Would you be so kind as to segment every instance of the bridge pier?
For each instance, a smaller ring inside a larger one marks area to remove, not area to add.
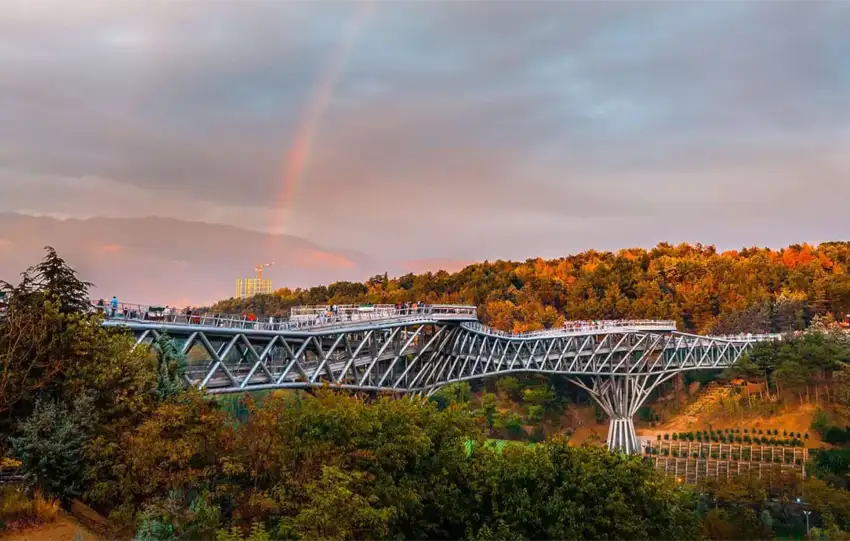
[[[638,454],[640,451],[632,418],[618,418],[612,417],[609,423],[609,428],[607,440],[608,448],[612,450],[618,449],[628,454]]]
[[[625,375],[597,376],[592,377],[590,387],[577,378],[568,378],[574,383],[585,389],[610,418],[607,442],[610,451],[621,451],[628,454],[639,454],[640,450],[634,426],[633,418],[654,389],[661,383],[673,376],[676,371],[656,374],[644,374],[636,373]]]

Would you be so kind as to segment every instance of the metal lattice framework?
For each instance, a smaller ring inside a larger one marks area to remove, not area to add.
[[[429,395],[446,384],[507,374],[527,372],[563,375],[586,391],[611,418],[608,440],[609,448],[634,453],[639,451],[632,418],[657,386],[684,370],[718,369],[732,365],[754,342],[776,336],[708,337],[676,332],[674,322],[626,321],[573,324],[560,329],[522,334],[509,334],[480,325],[475,318],[475,311],[430,307],[427,311],[396,313],[366,319],[330,320],[305,327],[282,325],[271,327],[264,323],[232,325],[214,322],[175,321],[107,320],[104,325],[129,327],[137,337],[137,345],[149,344],[164,332],[189,356],[187,383],[214,393],[229,393],[254,390],[306,388],[327,385],[344,389]]]

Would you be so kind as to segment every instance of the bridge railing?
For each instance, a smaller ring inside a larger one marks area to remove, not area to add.
[[[431,318],[468,320],[476,317],[476,308],[472,306],[450,305],[420,305],[415,308],[396,309],[394,305],[377,305],[379,309],[362,309],[360,305],[356,311],[350,306],[343,310],[332,311],[323,307],[299,307],[293,309],[294,315],[288,319],[270,317],[261,319],[248,316],[239,316],[173,309],[164,307],[124,303],[119,303],[115,312],[107,302],[105,305],[93,304],[93,309],[105,314],[109,320],[206,326],[276,331],[299,330],[321,327],[398,319],[420,318],[425,319]]]
[[[596,331],[601,331],[629,329],[663,329],[676,330],[676,322],[671,320],[602,320],[598,321],[568,321],[563,326],[549,329],[516,333],[498,330],[476,322],[463,324],[469,329],[493,335],[511,338],[522,338],[556,336],[586,333]]]
[[[712,338],[730,341],[741,342],[755,342],[771,340],[782,340],[783,338],[781,334],[775,333],[769,333],[757,334],[748,333],[744,334],[724,335],[713,335],[705,337],[707,338]]]

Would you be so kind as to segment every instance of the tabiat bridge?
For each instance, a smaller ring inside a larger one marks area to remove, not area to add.
[[[191,352],[186,382],[213,394],[275,389],[300,389],[324,386],[353,390],[428,395],[449,384],[496,376],[522,373],[559,374],[586,391],[610,418],[607,446],[631,453],[640,452],[632,418],[654,389],[677,374],[691,370],[715,370],[730,366],[757,341],[779,339],[778,335],[702,336],[677,331],[675,321],[635,320],[569,322],[560,328],[522,333],[507,333],[480,324],[474,306],[450,305],[424,305],[404,309],[392,305],[350,306],[307,306],[293,308],[289,319],[234,317],[206,313],[164,312],[139,305],[120,305],[115,314],[105,320],[103,325],[129,328],[137,338],[137,345],[148,345],[164,333],[185,353]]]

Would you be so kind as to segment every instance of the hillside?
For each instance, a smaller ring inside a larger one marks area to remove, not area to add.
[[[719,253],[713,246],[660,244],[650,250],[631,248],[616,253],[589,251],[554,260],[535,259],[524,262],[496,261],[470,265],[455,273],[443,272],[406,275],[391,279],[381,274],[363,283],[340,282],[308,289],[283,289],[270,296],[218,302],[214,310],[228,312],[253,312],[259,315],[285,315],[291,306],[301,304],[420,301],[476,304],[482,319],[495,327],[520,332],[559,325],[564,319],[649,318],[675,318],[683,330],[720,333],[784,331],[803,328],[817,315],[850,313],[850,242],[833,242],[816,245],[794,245],[778,250],[754,248]]]

